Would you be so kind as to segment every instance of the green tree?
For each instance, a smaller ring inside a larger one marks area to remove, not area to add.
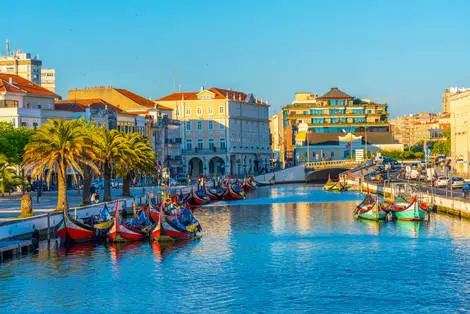
[[[12,164],[9,160],[4,154],[0,154],[0,192],[3,196],[5,193],[10,191],[10,189],[20,185],[24,182],[21,177],[17,175],[17,165]]]
[[[93,146],[93,150],[97,158],[98,164],[102,172],[104,181],[104,201],[111,201],[111,187],[112,171],[117,169],[118,166],[123,168],[123,165],[127,164],[128,156],[132,154],[123,134],[115,130],[107,130],[103,127],[101,127],[92,135]]]
[[[31,141],[31,137],[34,131],[25,127],[14,128],[12,124],[5,122],[0,122],[0,153],[6,156],[9,160],[11,162],[18,165],[22,162],[24,151],[25,146]]]
[[[148,144],[146,139],[137,133],[131,133],[129,134],[124,134],[125,145],[127,149],[127,154],[120,161],[120,163],[117,168],[119,176],[123,178],[123,188],[122,192],[123,196],[130,196],[130,184],[131,178],[139,173],[142,175],[152,175],[155,170],[155,153],[149,144]]]
[[[69,208],[67,196],[67,185],[66,178],[68,170],[71,170],[73,176],[77,182],[76,172],[83,176],[82,165],[89,165],[94,171],[98,172],[96,165],[92,162],[88,156],[92,153],[90,145],[86,141],[86,135],[83,131],[82,122],[74,120],[66,121],[55,119],[39,127],[33,135],[30,143],[25,148],[23,164],[23,168],[31,168],[31,175],[34,177],[41,177],[47,168],[49,170],[46,179],[49,185],[53,171],[57,172],[58,180],[58,200],[56,209],[61,211],[62,207]]]

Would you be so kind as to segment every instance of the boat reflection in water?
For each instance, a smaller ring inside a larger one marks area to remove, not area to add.
[[[399,232],[405,234],[414,238],[417,238],[423,231],[426,232],[429,227],[429,223],[425,221],[403,221],[397,220],[395,223],[397,228]]]
[[[180,249],[189,245],[194,245],[200,241],[199,239],[194,239],[196,240],[189,240],[173,242],[162,242],[154,241],[150,242],[150,245],[154,255],[154,261],[159,263],[163,262],[165,256],[168,256],[170,253],[178,251]]]
[[[376,220],[378,221],[363,219],[359,218],[357,221],[362,225],[364,225],[366,229],[366,233],[368,234],[375,235],[379,235],[380,231],[383,230],[386,225],[386,222],[382,220]]]
[[[142,249],[142,247],[147,243],[143,241],[135,241],[133,242],[121,242],[117,243],[109,242],[107,245],[110,255],[112,263],[115,264],[119,261],[119,259],[126,255],[126,253],[134,253],[135,248],[136,249]]]

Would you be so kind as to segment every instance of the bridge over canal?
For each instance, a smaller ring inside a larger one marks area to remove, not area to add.
[[[302,182],[321,182],[327,180],[329,175],[333,178],[338,176],[338,174],[347,170],[353,169],[361,165],[361,163],[354,160],[335,160],[331,161],[307,162],[297,166],[284,169],[271,173],[260,175],[255,177],[256,181],[263,182],[287,183]]]

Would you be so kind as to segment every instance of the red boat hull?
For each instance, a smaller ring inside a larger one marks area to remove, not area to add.
[[[193,190],[191,195],[187,200],[187,202],[188,204],[197,206],[204,205],[210,202],[210,198],[209,197],[205,198],[202,198],[197,195]]]
[[[85,225],[77,222],[69,217],[68,213],[64,211],[64,218],[62,222],[59,226],[56,233],[62,242],[69,241],[80,243],[85,242],[91,241],[96,239],[94,229],[90,226]]]

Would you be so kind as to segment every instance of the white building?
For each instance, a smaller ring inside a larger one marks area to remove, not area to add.
[[[271,155],[269,125],[268,104],[257,99],[251,94],[217,88],[203,89],[198,92],[175,93],[156,100],[157,105],[174,109],[172,117],[182,122],[181,136],[183,145],[183,158],[184,172],[194,177],[204,174],[217,176],[226,175],[246,176],[268,170],[270,166]]]
[[[18,49],[11,53],[10,52],[9,43],[7,39],[6,44],[6,56],[0,56],[0,73],[4,73],[17,75],[44,87],[55,93],[55,69],[42,69],[42,62],[37,55],[33,57],[30,53],[23,52]]]
[[[60,96],[36,84],[17,75],[0,73],[0,121],[11,122],[15,127],[23,126],[32,128],[36,128],[51,118],[73,119],[74,115],[67,112],[59,112],[54,110],[54,100]]]
[[[48,68],[44,68],[42,69],[41,70],[41,86],[55,93],[56,85],[55,69]]]

